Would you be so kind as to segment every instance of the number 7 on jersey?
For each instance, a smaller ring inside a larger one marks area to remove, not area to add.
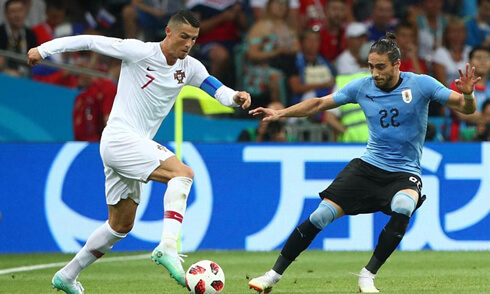
[[[150,83],[154,81],[155,78],[152,76],[148,74],[146,74],[146,78],[147,76],[150,80],[140,88],[143,89],[147,87]]]

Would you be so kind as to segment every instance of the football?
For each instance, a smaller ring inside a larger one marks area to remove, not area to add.
[[[188,289],[190,293],[201,294],[220,293],[223,289],[225,285],[225,276],[223,271],[221,267],[215,262],[208,260],[202,260],[195,263],[190,266],[186,273],[186,284]]]

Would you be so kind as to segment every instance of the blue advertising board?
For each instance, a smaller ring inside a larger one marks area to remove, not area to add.
[[[292,230],[314,210],[319,202],[318,193],[328,185],[349,160],[363,153],[365,147],[360,145],[316,144],[198,144],[184,143],[183,150],[184,161],[195,171],[195,180],[189,199],[182,232],[182,249],[187,252],[204,249],[261,251],[280,248]],[[0,144],[0,181],[2,189],[0,200],[0,253],[33,252],[75,252],[84,244],[91,232],[105,221],[107,216],[104,194],[104,174],[97,143],[69,142],[62,144]],[[400,250],[490,250],[490,143],[448,144],[426,144],[422,161],[424,192],[429,198],[414,215],[407,233],[400,246]],[[376,244],[378,234],[388,219],[387,215],[375,214],[341,218],[330,225],[312,242],[311,248],[327,250],[372,250]],[[151,250],[159,242],[162,228],[163,197],[165,185],[157,183],[147,183],[144,188],[133,231],[113,248],[118,251]]]

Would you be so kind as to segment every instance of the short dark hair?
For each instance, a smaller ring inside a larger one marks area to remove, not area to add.
[[[4,12],[7,11],[7,10],[12,3],[18,2],[23,4],[24,6],[24,2],[21,0],[7,0],[4,5]]]
[[[472,49],[469,54],[469,59],[471,59],[476,51],[487,51],[485,52],[490,53],[490,49],[487,47],[483,46],[479,45],[481,46],[477,46]]]
[[[196,15],[191,11],[189,10],[179,10],[172,15],[168,23],[169,26],[174,25],[185,23],[190,25],[195,28],[199,28],[200,26],[200,22]]]
[[[375,42],[371,47],[369,53],[376,53],[382,55],[387,54],[390,61],[393,64],[398,60],[401,58],[401,53],[399,48],[396,42],[395,41],[396,37],[394,33],[390,32],[387,32],[384,38],[381,39]]]

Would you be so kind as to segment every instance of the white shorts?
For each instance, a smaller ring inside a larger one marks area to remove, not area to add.
[[[141,192],[143,182],[147,182],[150,175],[160,165],[160,161],[164,161],[173,156],[175,154],[158,143],[150,139],[128,134],[108,138],[103,136],[100,146],[100,153],[104,166],[104,170],[106,178],[105,186],[106,202],[109,205],[116,205],[120,200],[130,198],[139,204]]]

